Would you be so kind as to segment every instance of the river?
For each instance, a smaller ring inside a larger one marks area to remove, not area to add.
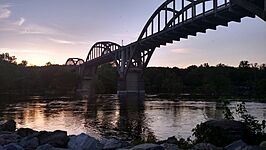
[[[63,130],[67,131],[69,135],[74,134],[87,133],[97,138],[101,138],[103,136],[118,136],[125,139],[142,138],[149,136],[154,137],[159,140],[163,140],[171,136],[181,137],[186,138],[192,136],[191,130],[199,123],[212,119],[221,119],[223,110],[221,103],[204,101],[173,101],[162,99],[150,98],[146,98],[145,101],[135,98],[118,99],[115,95],[100,95],[97,99],[85,100],[75,100],[72,98],[64,97],[46,98],[37,96],[19,99],[15,101],[1,98],[0,113],[0,120],[3,120],[13,118],[17,123],[17,128],[28,127],[39,131],[44,130],[52,131],[57,130]],[[259,120],[266,119],[266,103],[252,102],[246,102],[246,106],[249,113],[254,116]],[[233,101],[229,106],[232,111],[239,102]]]

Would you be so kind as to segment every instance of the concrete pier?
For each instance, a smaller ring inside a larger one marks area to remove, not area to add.
[[[118,81],[118,85],[117,92],[118,96],[135,95],[140,96],[144,96],[145,94],[144,83],[143,74],[143,70],[141,69],[135,68],[131,68],[128,72],[126,77],[124,78],[119,78]]]
[[[89,67],[88,69],[88,66],[85,70],[85,68],[82,68],[83,72],[82,70],[83,74],[80,76],[82,76],[82,80],[79,88],[77,91],[80,96],[83,97],[87,98],[95,96],[95,83],[97,79],[97,77],[96,73],[97,67]]]

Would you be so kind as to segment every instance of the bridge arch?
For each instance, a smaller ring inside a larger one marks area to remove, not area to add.
[[[233,21],[240,22],[242,17],[255,17],[255,14],[250,12],[243,8],[235,4],[234,1],[240,1],[238,0],[167,0],[159,7],[158,7],[148,20],[140,34],[137,40],[135,45],[136,45],[130,58],[126,64],[129,66],[137,66],[144,69],[147,66],[156,47],[159,47],[168,43],[173,43],[173,41],[180,41],[181,38],[187,39],[189,35],[196,36],[197,32],[207,33],[206,32],[207,29],[211,29],[216,30],[217,25],[228,26],[228,22]],[[137,62],[135,57],[142,57]],[[129,67],[127,67],[124,74],[126,75]]]
[[[109,54],[118,49],[121,47],[119,44],[113,42],[107,41],[101,41],[103,42],[98,42],[93,45],[90,50],[86,59],[86,63],[87,62],[91,60],[95,59],[99,57],[101,57],[105,55]]]
[[[65,65],[70,65],[71,67],[71,65],[75,66],[82,65],[85,61],[83,59],[77,58],[70,58],[66,61]]]

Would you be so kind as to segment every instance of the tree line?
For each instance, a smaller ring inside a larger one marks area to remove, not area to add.
[[[7,53],[4,53],[0,55],[0,94],[10,94],[15,95],[13,94],[34,95],[50,95],[59,94],[57,95],[73,94],[78,86],[80,78],[73,70],[72,68],[66,66],[54,65],[49,62],[44,66],[40,67],[34,66],[27,66],[27,61],[23,61],[17,64],[15,56],[11,56]]]
[[[216,66],[209,66],[208,64],[204,64],[199,66],[191,66],[187,68],[183,69],[177,68],[161,68],[155,67],[147,68],[144,74],[145,82],[145,88],[148,93],[167,93],[186,94],[190,94],[196,96],[226,97],[230,97],[232,96],[236,97],[251,98],[266,98],[266,69],[265,64],[259,65],[250,64],[248,61],[240,61],[239,67],[235,67],[227,66],[223,64],[219,64]]]
[[[247,98],[266,99],[266,65],[264,64],[251,63],[247,61],[241,61],[238,67],[234,67],[221,64],[215,66],[211,66],[206,63],[199,66],[193,65],[183,69],[175,67],[171,68],[167,67],[149,67],[145,69],[143,76],[144,76],[146,93],[151,94],[165,93],[177,95],[191,95],[201,97],[232,97]],[[16,93],[35,94],[49,94],[58,93],[62,94],[69,93],[74,93],[79,86],[81,78],[74,70],[72,67],[66,66],[54,65],[48,62],[46,66],[40,67],[33,66],[27,67],[27,60],[18,64],[17,65],[15,57],[6,53],[4,54],[0,54],[0,93],[8,93],[12,92]],[[97,73],[96,88],[97,93],[116,93],[117,83],[117,74],[115,66],[111,64],[105,64],[98,67]]]

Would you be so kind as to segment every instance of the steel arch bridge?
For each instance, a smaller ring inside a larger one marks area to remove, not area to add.
[[[132,91],[132,87],[136,91],[144,90],[144,87],[142,86],[143,82],[140,75],[135,76],[131,81],[126,81],[133,77],[129,77],[129,72],[133,71],[142,72],[147,66],[155,49],[168,43],[173,43],[173,41],[180,41],[181,38],[187,39],[189,35],[196,36],[198,32],[205,33],[207,29],[211,29],[215,30],[218,25],[227,26],[230,21],[241,22],[241,18],[246,17],[251,17],[253,18],[257,15],[266,22],[266,0],[166,0],[152,15],[146,23],[137,40],[126,46],[121,46],[115,43],[106,41],[102,42],[98,42],[92,46],[84,63],[82,63],[83,71],[86,72],[86,68],[88,69],[109,62],[114,62],[116,65],[120,80],[125,83],[119,84],[119,89],[126,91]],[[131,87],[132,82],[137,82],[136,86]],[[81,63],[72,63],[75,65],[79,65]]]

